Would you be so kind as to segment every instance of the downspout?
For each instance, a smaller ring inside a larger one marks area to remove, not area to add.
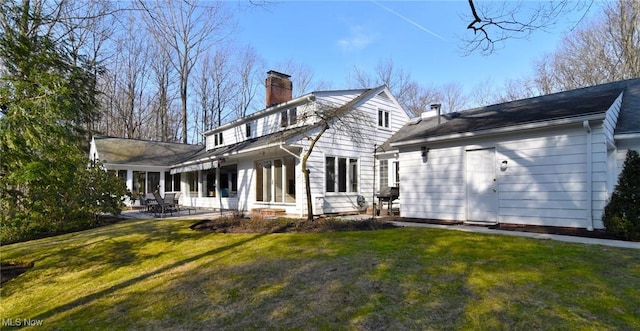
[[[583,121],[583,126],[586,130],[586,178],[585,182],[586,186],[586,195],[587,209],[586,216],[589,221],[588,224],[590,224],[587,228],[588,231],[594,231],[593,210],[593,200],[592,196],[593,192],[593,173],[592,164],[593,160],[592,151],[592,130],[588,120]]]

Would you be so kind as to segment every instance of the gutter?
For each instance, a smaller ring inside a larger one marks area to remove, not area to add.
[[[604,114],[598,114],[596,115],[590,115],[572,118],[566,118],[555,120],[540,122],[517,125],[485,130],[451,134],[447,135],[413,139],[407,141],[393,142],[389,145],[396,147],[419,144],[423,143],[440,142],[450,140],[465,138],[478,137],[527,130],[546,128],[555,126],[579,123],[591,120],[604,120]]]
[[[634,139],[640,139],[640,133],[625,133],[623,134],[614,134],[614,138],[615,140]]]

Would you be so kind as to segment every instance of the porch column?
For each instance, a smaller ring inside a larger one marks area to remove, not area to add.
[[[219,163],[218,165],[215,169],[215,187],[216,197],[218,197],[219,207],[221,210],[222,208],[222,201],[220,177],[220,168]]]

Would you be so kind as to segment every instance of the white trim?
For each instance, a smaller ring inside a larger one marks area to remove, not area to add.
[[[640,137],[640,133],[626,133],[624,134],[616,134],[614,135],[614,139],[618,140],[631,139],[639,139]]]
[[[570,118],[566,118],[554,120],[510,126],[492,129],[459,133],[441,136],[437,136],[424,138],[420,138],[402,142],[393,142],[389,145],[393,147],[397,147],[424,143],[437,142],[473,137],[485,136],[526,130],[530,130],[562,125],[581,123],[586,120],[600,120],[604,119],[604,114],[597,114]]]

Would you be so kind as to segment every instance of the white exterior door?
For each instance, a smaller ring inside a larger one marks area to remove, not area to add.
[[[470,150],[466,152],[466,175],[467,209],[467,220],[469,221],[497,223],[497,205],[495,148],[490,149]]]

